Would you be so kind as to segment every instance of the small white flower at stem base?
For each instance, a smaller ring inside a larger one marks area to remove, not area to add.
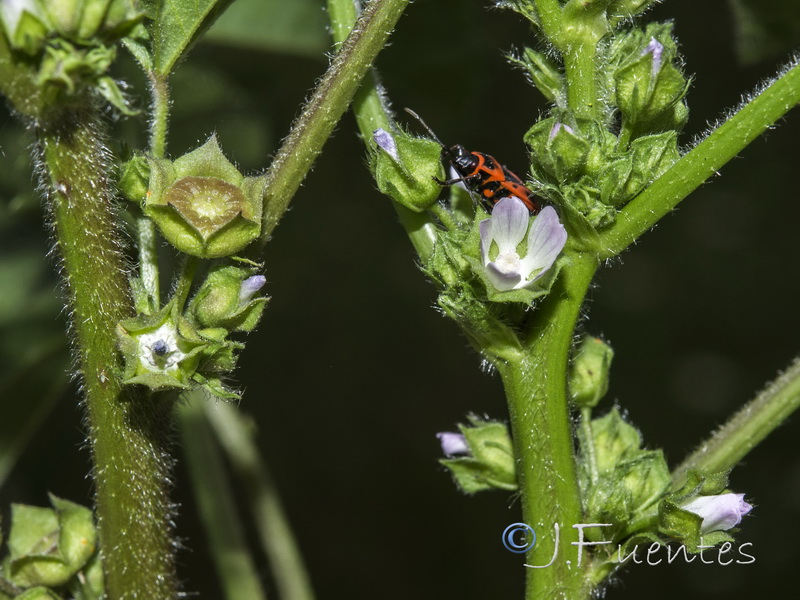
[[[480,223],[481,255],[487,276],[497,290],[506,291],[524,288],[532,284],[550,269],[566,243],[567,234],[554,209],[549,206],[544,208],[535,219],[529,229],[530,218],[528,210],[522,201],[514,197],[509,197],[501,200],[494,206],[491,217]],[[517,248],[527,234],[527,249],[524,257],[519,256]],[[493,261],[490,256],[493,242],[499,251]]]
[[[703,518],[700,533],[704,534],[712,531],[727,530],[739,524],[743,516],[749,513],[753,507],[743,500],[744,494],[727,493],[718,495],[700,496],[682,505],[682,508]]]
[[[440,432],[435,435],[439,439],[443,453],[447,456],[464,455],[468,455],[470,452],[464,436],[460,433],[448,432]]]

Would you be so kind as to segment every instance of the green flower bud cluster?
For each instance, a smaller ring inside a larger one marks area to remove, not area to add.
[[[652,2],[644,0],[621,0],[614,2],[568,3],[562,7],[560,29],[549,32],[553,51],[547,52],[527,48],[509,60],[525,70],[531,81],[554,106],[549,116],[536,123],[524,137],[531,149],[532,173],[541,194],[562,206],[571,233],[590,247],[599,230],[614,223],[617,211],[669,168],[680,156],[676,135],[687,119],[688,112],[684,99],[690,82],[682,73],[676,44],[670,23],[655,23],[642,28],[617,29],[625,19],[646,9]],[[567,83],[561,58],[576,44],[590,44],[597,47],[595,84],[600,97],[593,108],[577,113],[569,104]],[[532,2],[518,1],[500,3],[526,15],[538,28],[539,17]]]
[[[182,315],[174,298],[158,312],[143,311],[136,317],[119,322],[117,329],[118,344],[124,360],[123,381],[127,384],[140,384],[155,390],[175,389],[182,390],[202,386],[213,395],[222,398],[238,398],[238,394],[227,387],[222,380],[235,368],[239,352],[245,345],[228,338],[231,333],[252,331],[258,323],[268,298],[256,294],[264,284],[264,277],[256,274],[256,265],[229,265],[219,264],[213,266]],[[137,300],[136,305],[142,310],[147,302]]]
[[[642,449],[642,439],[638,430],[624,420],[617,410],[613,409],[604,416],[590,421],[588,428],[584,427],[579,430],[580,450],[578,481],[587,522],[610,523],[611,527],[605,528],[600,535],[611,536],[604,538],[618,540],[628,533],[627,529],[630,524],[641,520],[656,508],[669,489],[671,482],[670,472],[662,451]]]
[[[459,425],[460,434],[439,434],[445,453],[450,452],[444,436],[455,436],[460,438],[465,447],[456,453],[467,455],[455,458],[440,459],[440,463],[450,471],[458,487],[467,494],[471,494],[490,489],[501,489],[509,491],[516,491],[518,487],[512,442],[506,425],[498,422],[482,420],[474,416],[469,416],[470,425]]]
[[[121,111],[127,114],[133,114],[115,81],[106,74],[116,55],[115,43],[128,34],[139,24],[143,14],[137,10],[133,0],[20,0],[4,4],[0,15],[3,33],[16,54],[13,58],[16,66],[26,70],[33,69],[29,76],[40,97],[39,107],[68,103],[79,98],[89,88],[100,94]]]
[[[52,508],[43,508],[16,504],[12,506],[11,526],[7,542],[8,554],[0,564],[0,578],[4,582],[0,589],[0,600],[22,599],[27,600],[60,600],[61,594],[56,592],[65,592],[77,600],[99,600],[104,597],[104,582],[97,544],[98,540],[92,514],[89,509],[51,495],[50,500]],[[6,591],[15,591],[12,596]]]

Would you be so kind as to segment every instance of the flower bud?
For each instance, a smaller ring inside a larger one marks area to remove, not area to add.
[[[253,275],[255,269],[235,266],[215,266],[211,270],[189,306],[189,312],[201,327],[220,327],[230,331],[250,331],[256,326],[268,299],[264,297],[256,297],[256,293],[265,285],[266,279],[261,275]]]
[[[570,375],[570,390],[573,402],[579,406],[591,408],[595,406],[605,395],[608,389],[610,367],[614,352],[612,348],[600,339],[596,337],[586,336],[581,343],[573,360]]]
[[[61,586],[85,566],[95,552],[97,537],[90,509],[50,495],[52,509],[12,504],[12,525],[8,540],[9,558],[9,568],[5,575],[13,584],[24,587],[47,586],[54,587]]]
[[[475,417],[470,417],[471,426],[459,426],[461,433],[446,432],[437,434],[445,454],[449,457],[463,455],[457,458],[440,459],[440,463],[450,470],[458,487],[469,494],[484,490],[495,488],[513,491],[517,489],[516,472],[513,448],[507,426],[501,423],[481,420]]]
[[[721,531],[728,530],[738,525],[741,521],[742,517],[746,515],[752,510],[753,506],[743,500],[744,494],[727,493],[709,496],[699,496],[683,504],[681,508],[702,517],[700,532],[704,534],[713,531]]]
[[[150,172],[149,162],[144,156],[137,154],[123,164],[118,184],[119,190],[123,197],[132,202],[142,205],[146,199],[149,186]]]
[[[172,162],[165,159],[150,159],[150,189],[143,209],[157,224],[165,238],[180,251],[202,258],[214,258],[233,255],[254,241],[260,235],[263,196],[265,183],[265,177],[245,177],[225,158],[214,135],[204,145]]]
[[[644,31],[634,30],[621,36],[611,53],[620,66],[614,71],[613,80],[615,91],[615,102],[622,114],[624,126],[632,131],[633,137],[650,133],[679,129],[684,124],[688,114],[683,98],[688,90],[689,81],[675,65],[676,45],[671,36],[671,24],[653,24]]]
[[[436,201],[441,192],[441,187],[434,178],[442,179],[444,175],[441,159],[441,148],[438,143],[428,139],[411,136],[400,131],[392,133],[378,128],[372,135],[377,148],[371,155],[371,165],[379,190],[397,202],[416,212],[421,212],[431,207]]]

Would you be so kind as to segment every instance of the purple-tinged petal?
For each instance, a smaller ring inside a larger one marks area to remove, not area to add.
[[[496,262],[490,262],[485,268],[486,275],[489,280],[496,289],[500,291],[508,291],[522,287],[531,282],[526,282],[520,273],[515,271],[511,272],[500,268]]]
[[[394,159],[394,161],[399,163],[400,159],[396,143],[392,134],[381,128],[379,128],[373,131],[373,139],[377,145],[381,149]]]
[[[529,283],[536,280],[549,270],[562,250],[567,240],[567,233],[564,227],[559,221],[557,213],[553,207],[547,205],[536,218],[529,232],[526,256],[522,259],[521,270],[524,277]]]
[[[464,455],[471,454],[465,438],[462,434],[451,432],[440,432],[435,435],[439,439],[443,453],[447,456]]]
[[[642,53],[642,57],[648,53],[652,54],[652,63],[651,74],[654,78],[659,73],[662,62],[663,46],[660,42],[653,37],[648,44]]]
[[[739,524],[743,516],[749,513],[753,507],[743,500],[744,494],[727,493],[719,495],[703,496],[698,497],[683,505],[683,509],[698,515],[703,519],[700,532],[705,533],[720,530],[727,530]]]
[[[491,237],[497,244],[500,253],[515,252],[518,245],[524,239],[529,223],[529,211],[523,202],[515,197],[508,197],[502,199],[493,206],[491,218],[492,222]]]
[[[262,275],[254,275],[242,281],[239,293],[239,305],[241,306],[249,302],[252,298],[266,283],[266,278]]]
[[[560,122],[554,124],[549,135],[548,141],[552,141],[557,135],[562,128],[570,134],[574,134],[574,130],[568,125]]]

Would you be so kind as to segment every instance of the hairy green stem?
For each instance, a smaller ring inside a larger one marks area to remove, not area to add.
[[[617,216],[616,223],[602,234],[601,240],[604,251],[603,258],[612,257],[622,252],[692,192],[701,185],[762,133],[800,102],[800,63],[796,62],[717,128],[625,207]]]
[[[177,419],[185,456],[200,514],[208,540],[208,544],[225,596],[229,600],[263,600],[267,597],[248,549],[242,524],[239,518],[230,482],[227,476],[224,461],[207,418],[204,405],[212,402],[201,392],[193,392],[178,406]]]
[[[800,407],[800,358],[798,358],[777,378],[752,400],[743,407],[679,466],[673,471],[673,488],[677,489],[684,482],[689,471],[694,469],[709,472],[725,471],[733,467],[770,433],[785,421],[788,416]]]
[[[373,0],[369,4],[351,33],[334,58],[331,65],[302,111],[268,171],[262,234],[264,240],[269,237],[277,224],[336,124],[349,105],[363,77],[388,38],[394,26],[408,4],[408,0]]]
[[[122,369],[114,332],[119,321],[133,315],[125,265],[109,176],[100,114],[90,108],[58,115],[57,119],[39,122],[36,130],[40,151],[40,175],[45,189],[70,300],[72,321],[85,395],[89,436],[93,454],[98,523],[109,600],[173,600],[177,592],[173,555],[172,508],[168,493],[172,463],[169,452],[170,403],[139,388],[123,386],[118,376]]]
[[[526,334],[527,356],[518,361],[511,361],[497,365],[505,386],[513,433],[524,521],[538,533],[538,541],[528,553],[527,565],[541,566],[550,563],[554,550],[554,525],[559,524],[564,538],[572,533],[572,525],[581,522],[581,509],[574,458],[572,428],[568,405],[567,374],[574,333],[584,298],[598,265],[592,254],[572,253],[570,264],[563,269],[554,287],[536,312],[530,314],[532,322]],[[571,548],[568,543],[561,541],[557,559],[547,568],[528,568],[526,600],[576,600],[589,597],[589,589],[572,556],[565,556]]]
[[[158,237],[155,224],[150,218],[140,214],[136,220],[139,266],[141,279],[146,291],[153,300],[157,307],[160,303],[160,294],[158,252]],[[149,153],[155,158],[164,158],[166,151],[166,143],[170,105],[168,77],[150,71],[149,76],[151,99],[151,112],[149,146]]]
[[[552,41],[557,39],[561,30],[562,9],[558,0],[535,0],[536,12],[538,16],[540,25],[545,36]]]
[[[380,127],[391,132],[393,120],[379,88],[375,71],[365,76],[353,99],[352,107],[364,144],[369,145],[374,131]],[[427,262],[432,254],[436,236],[436,227],[427,213],[416,213],[394,201],[393,205],[401,223],[423,263]],[[335,43],[343,43],[357,22],[358,12],[355,0],[328,0],[328,12]]]
[[[602,108],[598,102],[597,73],[597,44],[606,35],[608,28],[603,3],[584,0],[572,0],[563,7],[561,31],[555,41],[563,56],[567,83],[567,95],[568,105],[579,117],[596,118]]]
[[[212,404],[205,401],[202,406],[224,451],[246,488],[247,501],[255,515],[257,531],[275,578],[275,582],[281,600],[314,600],[314,593],[299,549],[271,476],[259,454],[255,438],[255,429],[252,423],[234,407],[225,403]]]

